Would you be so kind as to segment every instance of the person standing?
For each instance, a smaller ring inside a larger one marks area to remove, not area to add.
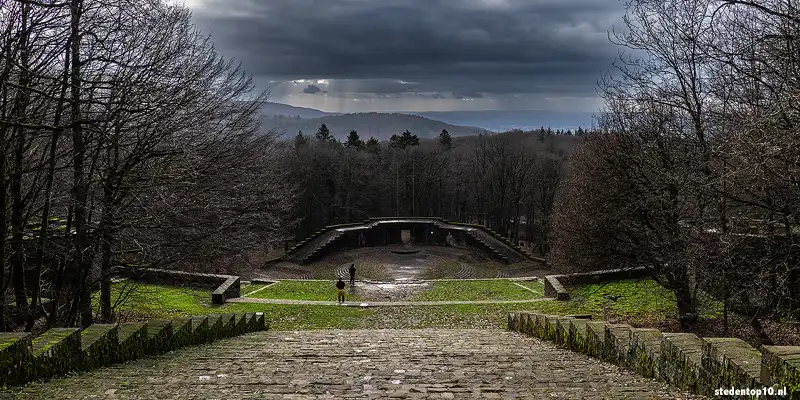
[[[350,286],[353,287],[355,282],[355,279],[356,269],[353,264],[352,263],[349,269],[350,281]]]
[[[337,283],[336,282],[337,294],[337,299],[340,304],[344,302],[345,300],[344,291],[345,287],[345,283],[343,281],[341,277],[339,277],[339,279]]]

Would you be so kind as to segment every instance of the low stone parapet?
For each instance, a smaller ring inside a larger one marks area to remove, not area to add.
[[[116,266],[112,275],[132,279],[138,282],[157,284],[203,285],[215,289],[212,293],[212,303],[217,304],[224,304],[227,299],[240,297],[241,281],[239,276],[189,272],[160,269],[125,266]]]
[[[13,385],[21,383],[19,378],[25,375],[25,370],[30,364],[32,360],[32,335],[29,333],[22,333],[10,332],[8,333],[0,333],[0,386]]]
[[[508,328],[523,334],[554,342],[558,346],[610,362],[635,372],[644,377],[661,380],[685,390],[708,396],[719,396],[718,390],[751,389],[751,394],[723,394],[727,398],[752,398],[755,394],[754,390],[762,390],[760,397],[779,396],[779,390],[786,390],[788,394],[779,398],[800,399],[800,347],[788,346],[765,346],[761,352],[739,339],[731,338],[701,338],[689,333],[663,333],[656,329],[634,328],[626,324],[614,324],[571,317],[560,317],[534,312],[519,311],[508,314]]]
[[[640,267],[630,268],[605,270],[582,273],[551,275],[545,276],[544,283],[544,288],[545,296],[559,300],[569,300],[570,296],[564,286],[571,285],[576,285],[600,283],[628,279],[633,279],[651,276],[653,272],[652,268]]]
[[[77,328],[53,328],[34,338],[29,333],[0,333],[0,386],[16,386],[32,380],[99,368],[110,364],[128,361],[146,356],[159,354],[195,344],[201,344],[233,336],[268,329],[264,313],[237,313],[167,320],[153,320],[146,323],[94,324],[82,330]]]

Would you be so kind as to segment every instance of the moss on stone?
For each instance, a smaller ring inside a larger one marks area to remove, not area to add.
[[[81,356],[81,337],[80,330],[76,328],[52,328],[31,341],[33,359],[30,370],[28,372],[28,379],[48,378],[54,375],[59,375],[75,369],[80,366]]]
[[[239,335],[247,333],[247,321],[245,313],[236,313],[234,315],[235,331],[235,335]]]
[[[662,333],[656,329],[634,328],[631,331],[631,343],[630,347],[631,353],[629,357],[632,369],[640,375],[649,378],[655,378],[659,376],[659,369],[661,362],[661,348],[663,337]]]
[[[123,362],[140,358],[144,355],[148,336],[148,323],[126,323],[120,325],[118,331],[118,339],[116,355],[116,362]]]
[[[568,347],[570,340],[570,327],[571,321],[575,318],[567,317],[561,317],[556,320],[556,328],[555,343],[564,347]]]
[[[207,344],[216,340],[224,338],[224,327],[223,323],[222,316],[217,314],[212,314],[208,316],[208,331],[206,340]]]
[[[172,350],[173,334],[173,324],[171,320],[152,320],[147,322],[147,337],[144,348],[144,353],[147,355],[160,354]]]
[[[81,331],[82,368],[88,370],[112,364],[116,358],[116,351],[118,340],[118,332],[119,326],[115,324],[94,324]]]
[[[189,318],[172,319],[173,338],[171,346],[171,349],[177,349],[191,345],[194,343],[193,326],[193,320]]]
[[[235,315],[231,313],[231,314],[222,314],[223,333],[223,337],[231,337],[237,335],[237,327]]]
[[[740,339],[732,338],[704,338],[703,355],[701,365],[700,390],[703,394],[711,395],[716,387],[755,387],[762,386],[760,380],[760,369],[762,354]]]
[[[569,330],[570,332],[567,347],[572,350],[577,352],[586,353],[585,347],[586,343],[586,335],[587,323],[590,320],[574,318],[570,322]]]
[[[605,328],[608,323],[601,321],[586,322],[586,330],[585,343],[584,347],[587,355],[597,358],[602,359],[604,354],[606,353],[605,346]]]
[[[208,316],[196,316],[191,318],[191,344],[200,344],[209,342],[209,320]]]
[[[0,334],[0,386],[8,386],[21,384],[25,381],[27,372],[31,369],[32,359],[32,335],[28,333],[5,332]]]
[[[661,349],[662,355],[660,368],[660,377],[669,383],[683,389],[693,391],[697,391],[699,374],[701,364],[704,341],[695,335],[690,333],[662,333],[663,337]]]
[[[604,339],[604,350],[603,359],[609,362],[617,365],[621,367],[629,367],[629,353],[631,334],[631,326],[627,324],[609,324],[605,326]]]

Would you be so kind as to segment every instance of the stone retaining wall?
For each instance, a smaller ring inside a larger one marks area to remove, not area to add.
[[[217,304],[224,304],[226,299],[240,297],[241,280],[239,276],[197,273],[149,268],[138,268],[126,266],[117,266],[114,271],[114,275],[136,280],[137,282],[159,284],[191,284],[208,286],[215,289],[212,294],[212,303]]]
[[[611,324],[606,322],[528,312],[512,312],[507,317],[508,329],[541,339],[551,341],[564,348],[612,363],[648,378],[658,379],[685,390],[700,394],[714,397],[716,389],[762,389],[761,398],[777,398],[800,399],[800,347],[786,346],[765,346],[760,352],[740,339],[730,338],[702,338],[690,333],[663,333],[655,329],[633,328],[626,324]],[[755,399],[754,395],[736,394],[724,398],[739,399]],[[779,389],[787,391],[787,396],[770,397],[766,391],[771,390],[777,395]]]
[[[146,323],[108,324],[95,324],[83,330],[76,328],[53,328],[34,338],[28,333],[0,333],[0,387],[17,386],[33,380],[46,378],[72,372],[89,370],[150,355],[159,354],[193,344],[201,344],[246,333],[267,330],[264,313],[238,313],[171,320],[156,320]]]
[[[582,273],[551,275],[547,275],[544,280],[545,288],[545,297],[550,297],[559,300],[569,300],[569,294],[564,286],[569,285],[574,285],[591,284],[652,276],[654,270],[644,267],[605,270]]]

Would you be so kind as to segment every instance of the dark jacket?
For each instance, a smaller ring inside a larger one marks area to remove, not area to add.
[[[352,265],[349,269],[350,277],[355,276],[356,268],[353,266]]]
[[[345,288],[345,283],[341,280],[339,280],[336,284],[337,289],[341,289],[340,290]]]

